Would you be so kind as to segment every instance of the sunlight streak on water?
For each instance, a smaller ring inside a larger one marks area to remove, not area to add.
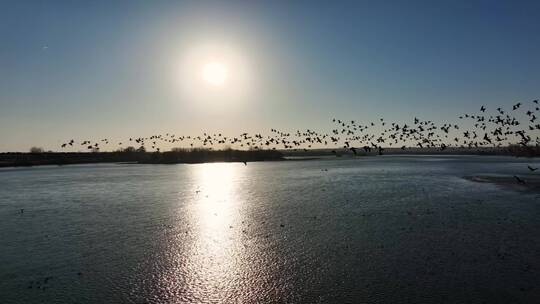
[[[235,283],[239,278],[242,272],[241,263],[244,248],[240,243],[237,226],[243,221],[239,206],[242,202],[238,189],[238,185],[235,181],[240,178],[242,173],[238,164],[215,163],[192,166],[190,172],[194,180],[192,186],[193,198],[188,212],[191,213],[189,226],[193,229],[189,232],[191,244],[184,255],[177,255],[172,252],[169,256],[173,259],[170,264],[175,270],[163,273],[162,284],[168,282],[170,286],[166,287],[164,291],[173,291],[175,300],[200,301],[206,301],[210,299],[223,300],[228,298],[227,291],[231,290],[230,285]],[[178,277],[182,278],[179,282]]]

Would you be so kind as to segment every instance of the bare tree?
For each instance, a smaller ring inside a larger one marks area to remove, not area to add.
[[[121,151],[127,153],[132,153],[136,152],[136,150],[133,146],[130,146],[126,147],[126,148]]]
[[[36,153],[34,154],[40,153],[44,153],[44,149],[40,147],[34,147],[36,146],[30,148],[30,153]]]

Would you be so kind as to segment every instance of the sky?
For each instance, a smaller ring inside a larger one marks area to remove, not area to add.
[[[0,1],[0,151],[27,151],[33,145],[55,150],[68,139],[120,139],[166,133],[195,134],[218,132],[234,135],[244,132],[267,132],[272,128],[292,131],[299,129],[331,130],[333,117],[367,122],[383,117],[388,120],[409,121],[415,116],[425,119],[454,120],[460,114],[481,107],[507,106],[517,101],[529,101],[540,97],[540,2],[504,1],[165,1]],[[216,86],[201,80],[201,72],[206,64],[217,62],[226,68],[227,78],[222,85]]]

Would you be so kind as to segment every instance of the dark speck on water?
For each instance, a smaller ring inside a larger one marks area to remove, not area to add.
[[[540,175],[533,169],[540,166],[540,160],[492,156],[378,156],[322,160],[251,163],[247,166],[230,163],[167,166],[122,164],[81,165],[0,170],[0,303],[360,303],[537,303],[540,298],[540,202],[536,185]],[[518,176],[525,184],[518,183],[514,176]]]

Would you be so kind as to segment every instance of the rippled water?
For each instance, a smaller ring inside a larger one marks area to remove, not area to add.
[[[343,160],[296,161],[241,164],[235,163],[191,165],[138,165],[114,164],[0,169],[0,303],[405,303],[538,303],[540,291],[540,199],[538,194],[486,183],[478,183],[464,179],[464,175],[487,174],[529,175],[526,164],[540,166],[539,160],[500,157],[428,156],[385,156]]]

